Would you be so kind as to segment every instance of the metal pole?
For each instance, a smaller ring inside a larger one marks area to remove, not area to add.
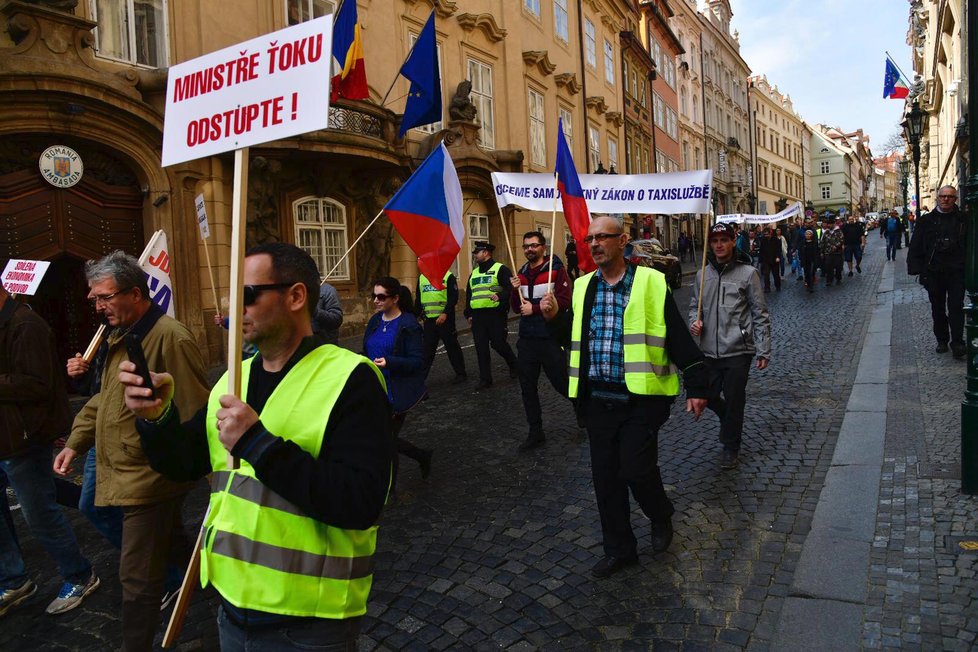
[[[965,285],[968,296],[968,303],[965,309],[966,318],[965,339],[967,350],[966,390],[961,409],[961,492],[970,495],[978,494],[978,260],[978,166],[978,84],[978,11],[974,3],[966,3],[967,11],[968,90],[969,154],[970,175],[966,183],[968,206],[966,249]]]

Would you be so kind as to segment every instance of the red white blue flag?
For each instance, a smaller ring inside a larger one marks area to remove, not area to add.
[[[460,251],[464,235],[462,212],[462,192],[454,164],[446,147],[441,142],[384,207],[385,213],[404,240],[417,256],[419,269],[437,289],[443,289],[443,278]]]
[[[903,79],[895,63],[887,55],[885,70],[883,97],[889,99],[903,99],[907,97],[909,93],[909,88]]]
[[[584,195],[570,150],[565,140],[561,119],[558,124],[556,167],[557,187],[561,197],[564,217],[577,244],[578,261],[580,270],[586,273],[597,269],[588,247],[584,242],[591,220]]]

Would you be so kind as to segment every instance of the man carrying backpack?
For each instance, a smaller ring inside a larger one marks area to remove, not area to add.
[[[896,252],[899,246],[899,242],[903,227],[896,210],[891,210],[885,224],[887,260],[896,260]]]

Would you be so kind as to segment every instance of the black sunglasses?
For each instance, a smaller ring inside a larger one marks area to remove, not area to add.
[[[244,307],[245,306],[253,305],[257,300],[260,293],[265,290],[274,289],[281,289],[293,286],[296,282],[289,282],[287,283],[261,284],[255,285],[244,285],[242,297]]]
[[[387,299],[394,295],[382,294],[374,294],[372,295],[374,300],[377,300],[382,301]]]

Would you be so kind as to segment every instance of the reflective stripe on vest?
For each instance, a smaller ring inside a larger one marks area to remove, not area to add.
[[[242,458],[239,470],[227,469],[225,451],[218,438],[215,413],[219,407],[219,396],[226,393],[227,381],[222,378],[211,392],[207,415],[208,446],[213,470],[210,503],[205,525],[206,534],[201,554],[201,585],[213,584],[222,597],[237,607],[293,616],[341,619],[364,614],[372,581],[371,568],[376,545],[377,526],[364,530],[350,530],[334,527],[312,517],[256,479],[254,468]],[[361,363],[368,362],[383,388],[384,382],[379,370],[363,357],[336,347],[320,346],[297,363],[273,391],[259,417],[267,430],[299,446],[313,457],[319,457],[328,418],[351,373]],[[242,362],[242,387],[247,387],[253,358]]]
[[[666,349],[666,332],[664,310],[667,288],[664,275],[654,269],[639,266],[635,268],[635,275],[623,318],[623,350],[626,387],[631,394],[674,396],[679,394],[679,380],[676,368],[669,359]],[[581,358],[581,342],[585,316],[590,322],[590,315],[583,315],[585,294],[593,276],[593,272],[578,279],[574,284],[573,309],[569,372],[569,396],[575,399],[578,395]]]
[[[474,269],[469,280],[470,307],[474,309],[495,308],[501,305],[497,294],[503,290],[498,282],[499,271],[502,267],[501,263],[495,262],[485,273],[481,273],[478,268]],[[496,299],[491,298],[493,294],[497,295]]]
[[[420,300],[425,317],[430,318],[436,318],[444,312],[447,304],[448,294],[448,290],[447,286],[451,273],[449,270],[445,275],[443,281],[444,290],[437,290],[423,274],[419,277],[420,293]]]

